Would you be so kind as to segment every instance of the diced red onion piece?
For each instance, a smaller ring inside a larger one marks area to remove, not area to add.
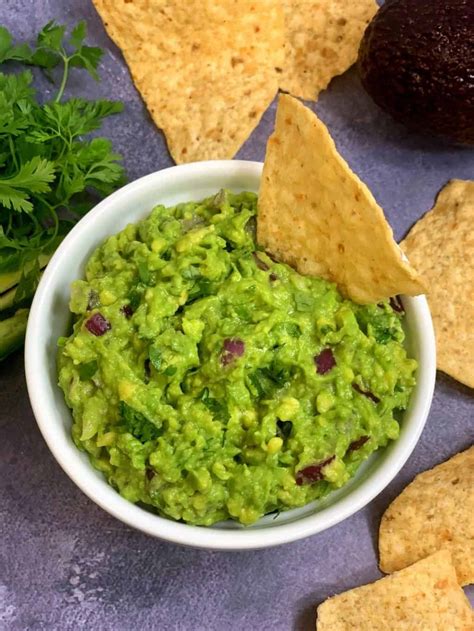
[[[258,268],[263,271],[268,271],[269,269],[268,265],[263,261],[260,259],[257,252],[253,252],[253,257]]]
[[[353,382],[352,386],[354,390],[373,401],[375,403],[379,403],[380,399],[375,395],[372,392],[363,390],[358,384],[354,383]]]
[[[223,349],[223,353],[221,357],[221,362],[224,366],[227,365],[233,361],[235,357],[240,357],[244,354],[245,350],[245,344],[241,339],[237,338],[229,338],[224,340]]]
[[[85,326],[89,332],[96,336],[100,336],[104,335],[107,331],[111,329],[111,323],[106,319],[99,313],[95,313],[86,321]]]
[[[245,344],[241,339],[237,338],[225,339],[223,346],[224,350],[239,357],[243,355],[245,351]]]
[[[318,355],[314,357],[314,362],[316,367],[317,373],[322,375],[328,372],[336,365],[336,361],[332,351],[329,347],[321,351]]]
[[[358,439],[352,442],[349,446],[347,450],[347,454],[348,453],[355,451],[359,449],[369,440],[369,436],[363,436]]]
[[[399,313],[405,313],[405,310],[403,304],[399,295],[393,297],[391,297],[389,301],[389,303],[393,310]]]
[[[308,466],[297,472],[295,477],[296,483],[299,486],[306,484],[312,484],[319,481],[323,479],[323,468],[332,462],[335,458],[334,455],[319,463]]]

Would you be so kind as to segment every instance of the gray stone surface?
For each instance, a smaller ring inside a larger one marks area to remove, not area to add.
[[[314,628],[314,607],[331,594],[377,579],[376,537],[380,516],[390,501],[416,474],[473,443],[473,392],[439,373],[433,405],[425,431],[407,465],[388,488],[365,509],[322,534],[275,549],[232,553],[198,551],[164,543],[129,529],[89,501],[72,483],[53,460],[37,428],[27,398],[21,352],[0,365],[0,629],[83,629],[106,630],[153,629],[196,631],[264,629],[301,631]],[[377,109],[363,91],[353,70],[334,81],[315,107],[333,134],[341,152],[367,183],[384,208],[399,238],[432,203],[436,193],[448,179],[474,177],[474,156],[471,150],[449,147],[406,132]],[[30,39],[46,21],[52,18],[70,24],[83,17],[89,22],[90,42],[106,49],[101,83],[96,85],[78,73],[69,94],[85,85],[89,96],[100,95],[124,100],[127,113],[109,122],[106,131],[123,153],[130,180],[172,164],[162,135],[152,124],[132,84],[120,54],[107,37],[89,0],[3,0],[0,4],[0,22],[10,27],[19,38]],[[274,104],[239,154],[240,158],[261,160],[274,117]],[[47,92],[47,84],[40,82],[41,88]]]

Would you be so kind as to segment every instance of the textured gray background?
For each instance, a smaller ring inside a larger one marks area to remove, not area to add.
[[[301,631],[314,628],[314,607],[331,594],[377,579],[376,533],[381,514],[395,496],[414,475],[473,443],[473,392],[439,373],[431,414],[418,446],[397,479],[370,505],[346,521],[321,534],[302,541],[269,550],[231,553],[196,551],[161,542],[129,529],[89,501],[69,480],[50,455],[37,428],[26,395],[22,356],[20,351],[0,366],[0,629],[83,629],[106,630],[156,629],[196,631],[265,629]],[[369,186],[386,211],[398,239],[431,204],[438,190],[450,177],[473,178],[474,156],[471,150],[444,147],[428,139],[408,134],[373,105],[352,70],[334,81],[315,107],[330,129],[342,153]],[[89,23],[89,42],[107,49],[98,86],[78,72],[70,94],[85,84],[88,96],[114,97],[125,102],[126,113],[108,123],[106,130],[124,156],[130,180],[172,164],[161,133],[156,130],[131,82],[120,53],[108,39],[89,0],[1,0],[0,20],[20,38],[30,39],[46,21],[53,18],[69,24],[85,17]],[[272,127],[275,110],[273,105],[237,157],[262,161],[266,140]]]

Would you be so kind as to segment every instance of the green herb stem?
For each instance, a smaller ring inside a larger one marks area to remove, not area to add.
[[[59,103],[64,93],[67,82],[69,71],[69,58],[65,55],[61,55],[64,65],[62,78],[60,86],[58,92],[54,101],[55,103]]]

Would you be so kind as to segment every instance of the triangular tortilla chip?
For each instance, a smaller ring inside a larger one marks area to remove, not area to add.
[[[275,130],[268,142],[259,196],[257,231],[258,242],[276,257],[296,268],[300,273],[324,278],[336,283],[343,294],[360,303],[373,303],[400,293],[411,295],[423,293],[423,285],[417,273],[403,257],[402,252],[394,240],[392,231],[383,214],[369,190],[352,171],[338,152],[328,130],[312,111],[291,96],[283,95],[279,98]]]
[[[351,2],[344,0],[283,0],[285,15],[285,59],[280,80],[280,87],[294,95],[306,99],[316,99],[320,91],[327,87],[331,79],[347,70],[357,59],[359,44],[366,27],[379,8],[374,0],[359,0]]]
[[[255,127],[276,93],[278,85],[276,66],[281,66],[283,55],[283,13],[281,5],[271,0],[145,0],[93,0],[109,35],[122,50],[136,86],[140,92],[156,124],[164,131],[170,152],[177,163],[200,160],[232,158]]]
[[[444,187],[438,196],[434,208],[423,216],[411,230],[401,246],[427,282],[428,289],[427,294],[435,328],[437,348],[437,368],[474,389],[474,181],[453,180]]]
[[[417,476],[394,501],[389,507],[382,518],[379,536],[380,566],[383,572],[392,572],[405,567],[441,548],[447,548],[451,553],[460,584],[468,584],[474,582],[474,446],[436,467]]]
[[[471,608],[468,600],[458,583],[449,552],[441,551],[403,570],[371,584],[356,588],[329,599],[318,607],[317,631],[448,631],[472,631],[474,622]]]

